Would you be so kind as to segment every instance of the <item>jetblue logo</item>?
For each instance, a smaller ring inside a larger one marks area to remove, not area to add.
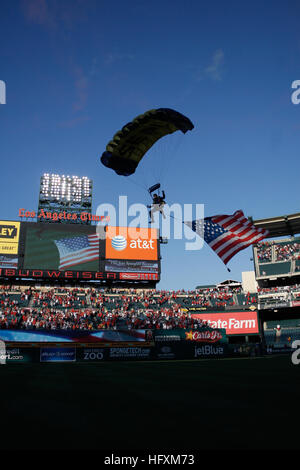
[[[111,243],[112,246],[115,250],[120,251],[124,250],[127,246],[127,241],[124,236],[119,235],[112,238]]]
[[[0,104],[6,104],[6,85],[4,81],[0,80]]]
[[[223,347],[214,347],[210,345],[204,345],[206,346],[199,347],[195,347],[195,352],[194,357],[196,357],[204,355],[204,356],[211,355],[223,355],[224,351]]]

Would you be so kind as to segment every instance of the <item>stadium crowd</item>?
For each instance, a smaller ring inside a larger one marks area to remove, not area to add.
[[[158,291],[154,289],[132,289],[76,288],[72,289],[52,287],[46,288],[30,287],[22,288],[15,286],[0,286],[0,328],[55,329],[84,329],[91,330],[123,327],[128,328],[198,328],[203,326],[203,322],[192,319],[187,308],[224,308],[239,304],[246,306],[257,302],[256,296],[252,294],[243,294],[241,288],[219,287],[201,289],[190,291]]]
[[[284,308],[288,308],[291,307],[298,308],[300,304],[300,285],[286,286],[280,286],[267,288],[263,288],[258,290],[258,308],[261,309],[265,308],[269,309],[272,308],[276,309],[280,306]],[[287,327],[289,330],[289,334],[296,339],[295,334],[297,335],[297,340],[300,336],[300,320],[295,317],[291,318],[288,314],[286,318],[282,318],[278,323],[284,325],[286,335],[287,333]],[[295,309],[295,314],[298,311]],[[268,321],[268,324],[273,322]]]
[[[270,242],[262,242],[257,245],[257,252],[258,262],[261,263],[275,262],[284,261],[288,261],[300,259],[300,243],[296,242],[278,242],[272,241]]]
[[[195,320],[185,313],[175,313],[171,310],[167,309],[158,310],[126,310],[121,308],[115,309],[109,312],[102,309],[95,310],[91,309],[84,309],[80,310],[70,309],[64,311],[60,309],[50,308],[45,307],[38,309],[21,308],[16,306],[10,306],[0,310],[0,329],[10,328],[31,329],[56,329],[87,330],[108,329],[127,328],[156,329],[192,328],[196,329],[200,328],[206,323],[201,320]]]
[[[300,252],[300,243],[289,243],[287,244],[275,244],[275,257],[276,261],[287,261],[293,259],[298,259]]]
[[[84,294],[79,295],[77,288],[71,291],[63,292],[58,292],[54,289],[50,289],[46,291],[34,291],[31,293],[33,298],[32,307],[43,307],[47,306],[56,307],[71,307],[75,306],[80,307],[87,307],[86,298]]]
[[[260,263],[271,262],[272,260],[272,243],[270,242],[262,242],[258,244],[257,245],[257,250],[258,262]]]

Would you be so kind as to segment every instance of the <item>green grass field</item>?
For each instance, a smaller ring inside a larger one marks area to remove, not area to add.
[[[300,408],[299,404],[300,366],[292,365],[290,356],[246,359],[235,359],[164,362],[110,362],[95,364],[13,364],[0,366],[1,400],[1,449],[110,449],[114,450],[181,449],[277,449],[298,448]]]

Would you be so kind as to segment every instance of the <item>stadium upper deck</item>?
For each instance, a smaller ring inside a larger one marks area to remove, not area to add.
[[[272,278],[296,278],[300,276],[300,237],[296,238],[293,237],[289,239],[285,238],[274,242],[274,240],[261,243],[253,247],[254,260],[256,276],[257,280]]]
[[[264,286],[280,284],[293,284],[300,282],[300,237],[295,236],[300,233],[300,213],[287,215],[253,221],[254,225],[260,228],[269,230],[269,241],[265,241],[253,247],[253,257],[254,261],[256,278],[260,286]],[[285,237],[278,240],[274,240],[275,237]]]
[[[292,214],[275,217],[272,218],[260,219],[253,221],[254,225],[259,228],[266,229],[269,231],[269,238],[279,237],[286,236],[293,236],[300,233],[300,213],[295,213],[297,214]]]

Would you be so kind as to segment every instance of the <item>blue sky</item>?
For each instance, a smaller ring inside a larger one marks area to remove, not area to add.
[[[143,185],[155,183],[160,165],[152,163],[161,161],[163,183],[169,203],[205,203],[205,215],[229,214],[240,208],[253,219],[300,212],[299,193],[300,106],[291,103],[292,82],[300,78],[300,50],[299,5],[296,1],[278,2],[259,2],[219,1],[211,2],[166,0],[155,1],[45,0],[1,1],[0,10],[0,79],[6,82],[8,103],[0,106],[1,198],[1,219],[16,219],[19,207],[36,210],[40,175],[46,171],[92,177],[94,183],[93,208],[104,202],[117,204],[119,195],[128,195],[129,202],[149,203],[147,193],[138,185],[102,166],[98,160],[114,133],[135,116],[153,108],[171,107],[189,116],[196,128],[186,135],[171,135],[151,153],[143,168],[138,170],[134,179]],[[206,246],[200,252],[185,251],[183,240],[172,240],[162,248],[162,279],[157,288],[165,289],[193,288],[197,285],[219,282],[227,278],[229,274],[220,259]],[[236,255],[229,264],[231,278],[241,280],[241,272],[253,269],[250,248]]]

